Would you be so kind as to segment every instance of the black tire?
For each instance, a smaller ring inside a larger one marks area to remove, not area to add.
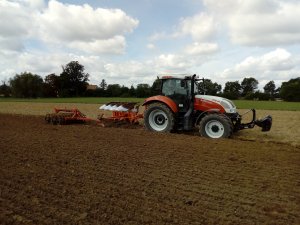
[[[51,119],[51,121],[53,125],[57,125],[58,124],[58,120],[57,116],[55,116],[53,115]]]
[[[64,125],[66,121],[65,120],[64,116],[58,116],[58,124],[63,125]]]
[[[230,123],[231,129],[230,136],[228,137],[231,137],[234,132],[234,125],[232,121],[227,115],[223,114],[218,114],[221,116],[228,122],[229,125]]]
[[[226,115],[220,114],[209,114],[203,118],[200,123],[200,127],[199,131],[201,136],[211,138],[228,138],[232,135],[233,131],[233,125],[231,121]]]
[[[50,114],[46,114],[45,118],[45,122],[48,123],[52,122],[51,121],[51,115]]]
[[[150,131],[161,132],[170,132],[174,130],[175,121],[175,117],[173,112],[171,111],[169,107],[162,103],[153,103],[149,105],[148,105],[145,111],[144,112],[144,124],[146,129]]]

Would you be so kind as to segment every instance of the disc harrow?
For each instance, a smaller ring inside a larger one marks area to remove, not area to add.
[[[46,114],[45,119],[46,122],[49,123],[53,123],[51,124],[56,125],[58,124],[63,125],[68,123],[85,122],[90,121],[94,121],[94,119],[89,118],[78,110],[77,108],[71,109],[54,108],[54,113],[50,113]]]

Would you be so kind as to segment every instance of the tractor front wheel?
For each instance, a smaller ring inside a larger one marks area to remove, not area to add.
[[[148,105],[144,113],[144,120],[145,128],[150,131],[163,132],[171,132],[174,128],[175,120],[173,112],[164,104],[160,103],[153,103],[149,105]]]
[[[228,138],[232,135],[233,131],[233,128],[232,123],[229,118],[225,115],[221,114],[209,114],[202,119],[200,123],[200,128],[199,133],[200,131],[201,136],[212,138]]]

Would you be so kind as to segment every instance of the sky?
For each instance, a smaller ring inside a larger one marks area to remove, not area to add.
[[[223,85],[228,81],[241,81],[246,77],[253,77],[258,80],[260,90],[268,82],[273,80],[277,87],[284,81],[300,76],[300,0],[228,0],[224,1],[216,0],[85,0],[0,0],[0,82],[8,82],[14,75],[27,71],[44,77],[52,73],[60,74],[63,66],[72,61],[77,61],[85,67],[85,72],[89,73],[89,83],[99,85],[103,78],[109,84],[117,83],[128,86],[144,83],[152,84],[156,77],[162,74],[195,74]]]

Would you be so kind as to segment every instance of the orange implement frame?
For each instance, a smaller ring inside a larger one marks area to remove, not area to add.
[[[68,122],[81,122],[94,121],[96,120],[87,117],[76,108],[72,109],[66,109],[58,108],[54,108],[54,113],[48,114],[46,114],[45,119],[45,120],[47,123],[51,123],[55,125],[57,124],[61,124],[62,125],[67,123]]]
[[[128,112],[112,111],[112,116],[107,118],[108,119],[116,121],[125,121],[131,123],[138,123],[138,120],[144,117],[142,116],[144,115],[137,113],[139,112],[126,111]]]

